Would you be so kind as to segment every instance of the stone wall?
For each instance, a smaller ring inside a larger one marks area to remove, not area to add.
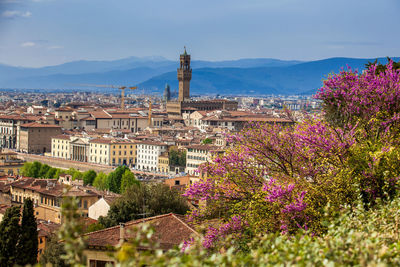
[[[23,153],[18,153],[18,157],[25,160],[26,161],[38,161],[44,164],[48,164],[49,166],[64,169],[74,168],[78,170],[83,172],[89,170],[94,170],[97,172],[103,172],[107,174],[114,170],[112,166],[111,166],[95,164],[83,162],[74,161],[62,159],[49,157],[45,156],[35,155]]]

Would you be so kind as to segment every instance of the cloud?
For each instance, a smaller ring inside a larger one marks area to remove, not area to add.
[[[21,44],[21,47],[34,47],[36,44],[33,42],[32,42],[28,41],[30,42],[25,42]]]
[[[53,45],[55,46],[49,46],[48,49],[51,50],[58,49],[62,49],[65,47],[61,46]]]
[[[28,18],[32,16],[32,13],[29,11],[24,12],[15,10],[7,10],[2,13],[2,17],[13,19],[12,18],[22,17],[23,18]]]

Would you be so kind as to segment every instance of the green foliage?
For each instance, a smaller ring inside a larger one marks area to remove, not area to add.
[[[170,190],[169,187],[163,184],[155,183],[144,183],[128,187],[123,195],[111,205],[110,209],[106,217],[100,217],[98,222],[107,227],[114,226],[121,222],[125,222],[136,219],[164,214],[172,212],[179,214],[184,214],[189,210],[185,199],[180,194],[180,193],[174,190]]]
[[[61,174],[67,174],[71,175],[73,180],[79,179],[79,180],[83,179],[86,174],[86,180],[85,184],[92,184],[96,176],[96,172],[92,170],[86,171],[88,172],[83,173],[73,168],[66,170],[62,170],[58,168],[53,168],[46,164],[43,164],[37,161],[33,162],[25,162],[23,167],[21,170],[21,174],[24,176],[36,178],[53,179],[58,179]]]
[[[40,162],[34,161],[36,162],[25,162],[21,172],[23,176],[31,177],[35,178],[39,178],[40,172],[42,165]]]
[[[44,178],[49,179],[58,179],[59,175],[58,170],[57,168],[50,168],[45,175]]]
[[[19,255],[17,261],[18,264],[23,266],[29,264],[33,265],[37,262],[38,240],[38,235],[36,219],[34,214],[33,201],[29,198],[24,201],[22,218],[21,225],[21,230],[18,244],[17,249]]]
[[[90,170],[83,173],[83,181],[85,185],[92,185],[95,179],[97,174],[96,173],[94,170]]]
[[[169,154],[169,165],[174,166],[182,166],[182,167],[186,166],[186,151],[182,150],[170,149]]]
[[[106,190],[108,188],[107,185],[107,178],[108,178],[106,174],[102,172],[99,172],[93,182],[93,186],[100,190]]]
[[[94,224],[90,224],[87,228],[85,232],[87,233],[100,230],[105,229],[105,226],[100,223],[92,223]]]
[[[115,170],[108,175],[107,182],[107,188],[111,191],[116,193],[120,193],[121,191],[121,185],[122,177],[126,170],[128,170],[130,169],[126,166],[118,166]]]
[[[139,185],[139,181],[135,178],[135,176],[130,170],[126,170],[123,175],[122,178],[121,183],[121,187],[120,192],[123,193],[130,187],[133,185]]]
[[[38,163],[41,165],[38,173],[38,177],[42,178],[46,178],[46,174],[48,173],[51,168],[49,165],[45,164],[42,164]]]
[[[205,138],[202,142],[202,144],[212,144],[212,140],[209,138]]]
[[[40,258],[39,262],[41,266],[46,266],[46,264],[52,264],[52,266],[57,267],[65,267],[70,266],[66,264],[66,263],[61,257],[61,256],[66,254],[66,253],[64,249],[64,244],[59,242],[59,240],[56,235],[52,235],[48,241],[47,240],[46,248]]]
[[[387,66],[380,63],[379,64],[377,59],[373,62],[369,62],[366,64],[365,65],[366,69],[369,69],[371,66],[376,65],[377,65],[376,70],[375,69],[376,74],[382,73],[386,71],[384,70],[387,70]],[[398,62],[393,62],[393,68],[397,70],[398,69],[400,69],[400,61]],[[389,62],[393,60],[389,57],[387,57],[387,61]]]
[[[72,168],[68,169],[65,173],[71,175],[73,180],[82,180],[83,178],[83,173],[79,171],[74,168]]]
[[[0,224],[0,266],[13,266],[17,261],[20,256],[17,250],[17,248],[20,232],[20,227],[19,223],[20,219],[20,206],[13,206],[15,207],[8,208],[5,213],[2,221]]]
[[[400,199],[396,198],[395,200],[378,206],[366,212],[360,200],[354,207],[347,207],[334,217],[326,212],[324,216],[327,229],[326,234],[322,237],[308,235],[304,232],[300,232],[294,236],[269,233],[258,236],[249,241],[249,252],[239,252],[229,245],[235,242],[233,235],[227,237],[224,242],[229,249],[211,253],[203,248],[201,239],[195,239],[186,249],[184,253],[175,249],[166,252],[159,248],[153,248],[152,256],[140,253],[140,240],[135,239],[121,247],[116,255],[117,266],[138,266],[142,264],[149,266],[262,266],[400,266],[400,231],[398,222],[400,215]],[[147,241],[153,232],[146,229],[141,229],[141,240]]]
[[[77,213],[78,209],[79,199],[74,197],[64,197],[62,204],[62,215],[63,223],[59,231],[58,236],[60,240],[63,240],[64,248],[66,253],[60,257],[65,260],[65,262],[72,266],[84,266],[85,262],[83,251],[86,246],[84,238],[82,237],[83,231],[83,226],[80,221],[81,216]]]

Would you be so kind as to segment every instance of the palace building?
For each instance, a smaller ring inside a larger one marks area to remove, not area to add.
[[[190,83],[192,76],[192,70],[190,64],[191,59],[185,48],[184,53],[180,55],[180,66],[177,70],[177,76],[179,83],[179,94],[177,100],[167,102],[167,112],[170,119],[182,120],[182,114],[187,113],[191,113],[197,110],[237,110],[238,104],[236,101],[231,101],[223,99],[211,100],[201,100],[199,101],[191,100],[190,95]]]

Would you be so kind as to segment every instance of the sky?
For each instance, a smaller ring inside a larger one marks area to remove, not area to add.
[[[35,67],[54,65],[77,60],[110,60],[135,56],[139,57],[160,56],[175,60],[185,45],[194,60],[229,60],[243,58],[273,58],[289,60],[314,60],[332,57],[347,57],[370,58],[390,56],[399,56],[400,36],[398,28],[400,24],[400,0],[249,0],[58,0],[0,0],[0,63],[16,66]]]

